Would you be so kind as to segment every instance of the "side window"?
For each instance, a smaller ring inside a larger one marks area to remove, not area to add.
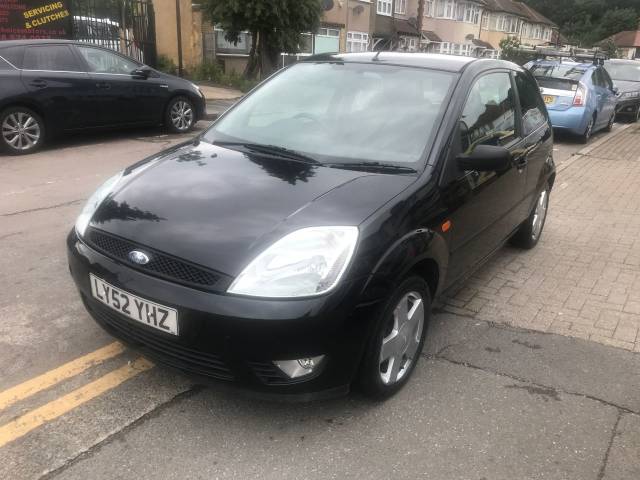
[[[0,50],[0,55],[7,61],[13,65],[17,68],[22,68],[23,59],[24,55],[24,47],[9,47]]]
[[[607,69],[601,68],[601,73],[604,80],[605,88],[608,88],[609,90],[613,90],[613,82],[610,76],[606,70]]]
[[[521,72],[517,72],[515,78],[523,119],[523,136],[527,136],[532,133],[538,128],[546,122],[547,117],[545,112],[546,108],[540,94],[539,86],[533,77]]]
[[[13,67],[7,63],[1,56],[0,59],[0,71],[14,70],[13,69]]]
[[[598,68],[593,72],[592,77],[592,81],[595,86],[600,87],[605,87],[605,85],[604,81],[602,77],[601,70]]]
[[[484,76],[477,80],[470,92],[460,122],[460,129],[463,152],[471,151],[477,144],[498,145],[505,145],[515,137],[515,108],[514,95],[510,75],[506,73],[493,73]]]
[[[120,74],[130,74],[135,70],[139,68],[140,64],[117,54],[102,49],[89,47],[79,46],[78,49],[88,65],[91,72],[99,73]]]
[[[65,45],[43,45],[41,46],[31,46],[26,49],[23,62],[23,68],[27,70],[64,71],[73,72],[78,72],[82,70],[75,57],[71,49]]]

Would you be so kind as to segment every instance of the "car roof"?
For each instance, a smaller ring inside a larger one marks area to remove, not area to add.
[[[589,63],[568,61],[563,61],[563,62],[551,60],[534,60],[532,63],[536,65],[549,66],[559,66],[564,65],[583,68],[586,69],[595,68],[597,67],[593,63]]]
[[[516,65],[502,60],[480,59],[473,57],[459,56],[438,54],[416,53],[394,52],[364,52],[362,53],[334,54],[323,54],[307,57],[301,60],[302,63],[307,62],[327,62],[368,63],[394,65],[442,70],[452,72],[461,72],[469,65],[473,63],[485,62],[494,66],[515,69],[520,68]]]
[[[70,44],[76,44],[81,43],[73,40],[61,39],[33,39],[31,40],[10,40],[0,41],[0,48],[19,46],[37,45],[46,44],[59,44],[63,43]]]
[[[635,66],[640,65],[640,61],[639,60],[627,59],[609,59],[605,61],[605,64],[611,63],[612,64],[618,64],[637,65]]]

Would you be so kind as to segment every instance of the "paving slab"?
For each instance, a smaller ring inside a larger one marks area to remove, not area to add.
[[[259,402],[212,390],[206,390],[167,409],[149,421],[119,435],[114,440],[53,477],[59,479],[161,478],[166,479],[200,478],[277,479],[359,479],[363,478],[492,480],[563,479],[597,480],[618,410],[584,397],[561,394],[550,394],[529,384],[438,360],[427,360],[419,363],[413,382],[396,397],[384,403],[374,404],[354,396],[335,401],[297,406]]]

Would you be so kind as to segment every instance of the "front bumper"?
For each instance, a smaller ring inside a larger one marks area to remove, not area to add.
[[[551,123],[554,129],[566,130],[573,134],[580,135],[586,131],[587,125],[591,115],[587,109],[583,107],[572,107],[565,110],[548,110]]]
[[[289,300],[270,300],[246,298],[201,291],[138,272],[90,248],[71,231],[67,239],[68,256],[70,271],[85,306],[93,318],[107,331],[153,361],[181,371],[201,383],[224,382],[241,385],[261,394],[307,399],[321,396],[346,393],[359,365],[373,317],[373,306],[359,307],[350,299],[356,298],[357,285],[346,285],[331,295],[311,299]],[[89,278],[90,272],[111,284],[133,294],[178,310],[180,336],[168,334],[129,319],[92,298]],[[323,362],[311,375],[290,380],[274,365],[273,361],[311,357],[325,354]]]
[[[635,99],[623,100],[619,101],[616,107],[616,111],[617,115],[635,116],[640,108],[640,98],[633,98]]]

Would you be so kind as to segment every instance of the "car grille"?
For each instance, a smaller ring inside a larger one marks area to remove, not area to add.
[[[117,313],[92,301],[88,301],[83,295],[84,304],[97,321],[115,336],[126,342],[139,346],[142,353],[159,362],[182,371],[196,375],[222,380],[234,380],[233,376],[219,355],[193,350],[153,332],[142,326],[138,326],[127,320],[122,319]]]
[[[179,283],[200,288],[217,291],[216,284],[221,280],[222,276],[215,272],[211,271],[149,248],[93,228],[90,228],[86,237],[87,244],[110,257],[115,258],[138,270]],[[139,249],[149,253],[150,260],[147,264],[141,265],[131,262],[128,255],[131,250]]]

